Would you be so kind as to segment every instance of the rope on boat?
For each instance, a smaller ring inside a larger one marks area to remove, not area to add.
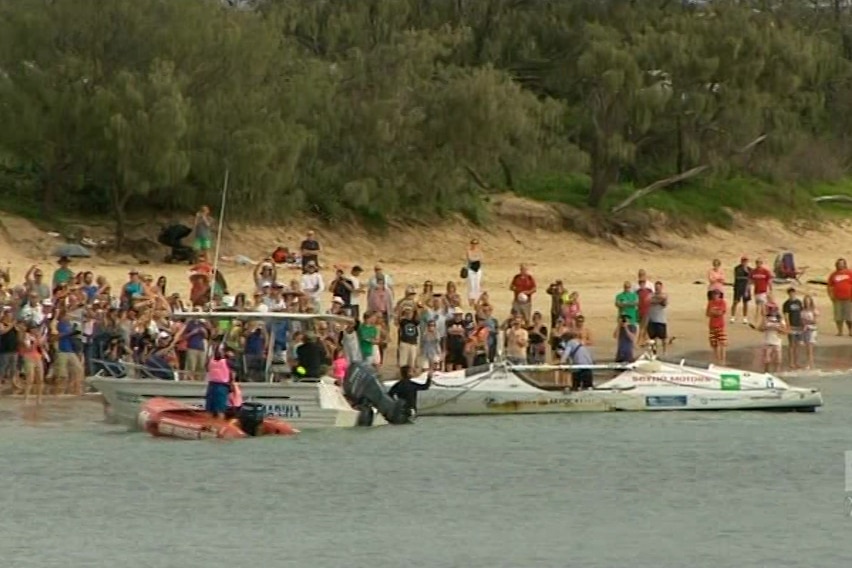
[[[433,379],[431,385],[450,390],[454,390],[458,389],[460,391],[451,397],[436,404],[429,406],[419,406],[418,413],[419,413],[423,410],[434,410],[454,401],[464,395],[475,387],[491,377],[494,372],[493,367],[490,371],[480,376],[460,385],[454,386],[439,383]]]

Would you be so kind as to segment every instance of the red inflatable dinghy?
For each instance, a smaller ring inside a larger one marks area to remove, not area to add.
[[[265,416],[262,405],[254,403],[244,403],[236,419],[217,419],[204,411],[177,401],[161,397],[155,397],[143,404],[138,421],[145,431],[154,436],[194,440],[210,438],[232,439],[271,435],[280,436],[297,434],[299,431],[283,420]]]

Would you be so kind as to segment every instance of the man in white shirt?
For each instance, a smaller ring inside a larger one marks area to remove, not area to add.
[[[285,299],[283,296],[284,285],[280,283],[274,282],[268,295],[264,297],[263,302],[267,307],[269,311],[285,311],[287,307]]]
[[[39,296],[37,292],[34,291],[29,293],[28,303],[20,310],[19,319],[25,322],[31,322],[39,326],[43,321],[45,317],[44,311],[42,304],[39,300]],[[52,306],[52,302],[49,298],[44,301],[50,302],[50,306]]]
[[[310,298],[316,313],[322,313],[321,308],[321,296],[325,289],[325,285],[322,277],[317,268],[316,262],[310,260],[305,266],[305,272],[301,278],[301,284],[302,292]]]

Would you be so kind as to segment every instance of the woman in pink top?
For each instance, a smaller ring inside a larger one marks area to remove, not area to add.
[[[338,347],[335,351],[332,366],[332,375],[338,385],[341,385],[345,376],[349,363],[344,354],[342,349]]]
[[[230,390],[228,398],[228,406],[229,410],[234,411],[238,410],[243,404],[243,399],[240,386],[238,382],[232,381],[229,386]]]
[[[712,268],[707,272],[708,286],[708,299],[712,298],[712,292],[717,291],[724,293],[725,273],[721,267],[721,263],[719,259],[714,259],[712,263]]]
[[[210,413],[215,417],[223,417],[228,407],[228,400],[231,390],[230,386],[231,380],[231,371],[228,360],[225,355],[221,346],[215,350],[214,357],[209,360],[207,370],[207,390],[205,400],[205,410]]]
[[[573,328],[576,318],[582,311],[579,301],[579,293],[573,290],[568,297],[567,301],[562,306],[561,314],[564,321],[569,327]]]

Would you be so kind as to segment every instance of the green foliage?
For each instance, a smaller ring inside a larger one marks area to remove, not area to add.
[[[782,2],[769,13],[744,2],[721,0],[688,9],[680,2],[484,0],[365,0],[361,2],[303,0],[259,2],[256,10],[234,10],[215,0],[52,0],[0,0],[0,196],[40,205],[42,215],[64,210],[114,214],[120,235],[128,209],[183,210],[218,202],[224,171],[230,171],[230,216],[269,222],[307,213],[329,221],[358,218],[379,227],[395,216],[410,219],[459,213],[477,222],[486,222],[484,199],[489,191],[509,189],[538,198],[603,209],[619,203],[633,189],[703,164],[713,166],[712,175],[647,195],[639,205],[725,225],[732,209],[767,214],[766,202],[810,213],[813,188],[845,174],[852,84],[846,8],[826,10],[807,0]],[[743,179],[769,179],[776,183],[750,181],[742,192]],[[764,144],[742,149],[763,134]],[[822,160],[832,167],[807,167]]]

